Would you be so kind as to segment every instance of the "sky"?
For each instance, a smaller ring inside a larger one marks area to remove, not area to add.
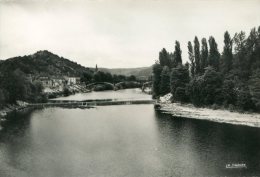
[[[251,28],[260,26],[260,0],[0,0],[0,59],[5,59],[16,56],[20,56],[32,54],[40,50],[48,50],[60,56],[67,58],[87,67],[95,67],[96,63],[99,67],[116,68],[127,68],[149,66],[158,60],[159,52],[162,48],[166,48],[170,52],[174,51],[175,39],[181,43],[183,62],[188,61],[187,50],[187,43],[194,40],[196,34],[201,41],[202,37],[214,36],[218,44],[219,50],[222,53],[223,43],[223,35],[227,29],[233,37],[235,32],[244,31],[248,34]]]

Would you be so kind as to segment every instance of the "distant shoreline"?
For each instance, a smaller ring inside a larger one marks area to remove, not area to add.
[[[4,106],[4,107],[0,109],[0,122],[5,120],[5,117],[9,114],[16,111],[22,111],[28,108],[29,108],[28,103],[26,102],[18,101],[18,103],[16,104],[8,104]],[[60,92],[61,93],[54,92],[52,93],[56,96],[53,98],[49,98],[47,102],[61,98],[62,98],[73,95],[79,93],[88,93],[93,91],[87,90],[87,89],[83,91],[79,89],[80,90],[74,90],[74,92],[70,92],[70,94],[66,96]],[[97,91],[99,92],[110,91],[108,90],[103,90],[101,91]]]

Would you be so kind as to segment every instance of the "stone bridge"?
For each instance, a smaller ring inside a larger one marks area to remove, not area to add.
[[[150,94],[152,91],[152,81],[148,82],[145,82],[142,87],[142,91]],[[147,91],[148,88],[149,91]]]

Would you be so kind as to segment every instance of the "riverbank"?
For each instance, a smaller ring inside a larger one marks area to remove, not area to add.
[[[8,104],[4,106],[4,107],[0,109],[0,122],[5,120],[5,117],[10,113],[16,111],[20,111],[24,110],[28,107],[29,103],[21,101],[17,101],[16,104]],[[83,86],[81,85],[74,85],[72,86],[67,87],[68,91],[67,95],[66,96],[72,95],[76,93],[84,93],[91,92]],[[48,99],[53,98],[57,98],[65,96],[64,91],[59,91],[61,90],[48,88],[44,90],[44,93],[47,95]]]
[[[6,120],[6,116],[11,113],[16,111],[20,112],[21,111],[26,111],[28,108],[29,110],[28,103],[21,101],[17,101],[17,103],[15,104],[9,104],[5,106],[1,109],[0,110],[0,130],[2,129],[1,125],[1,121],[2,122]]]
[[[196,119],[207,120],[222,123],[226,123],[238,125],[244,125],[254,127],[259,127],[260,129],[260,114],[254,113],[247,113],[231,112],[228,110],[218,109],[216,110],[208,108],[198,108],[190,104],[173,103],[169,102],[171,94],[170,96],[169,94],[165,96],[160,98],[159,104],[160,106],[160,110],[165,113],[170,114],[175,117],[183,117],[187,118]]]
[[[44,89],[44,93],[46,94],[49,99],[56,98],[64,96],[67,96],[72,95],[76,93],[87,93],[92,91],[88,89],[87,89],[85,85],[77,84],[73,85],[70,85],[65,88],[66,89],[62,88],[46,88]]]
[[[21,101],[17,101],[16,104],[9,104],[4,107],[1,109],[0,110],[0,122],[3,118],[4,119],[5,116],[8,116],[6,115],[14,111],[21,111],[28,107],[28,103],[26,102]]]
[[[54,88],[46,88],[44,89],[44,93],[48,98],[48,99],[52,98],[56,98],[66,96],[72,95],[76,93],[86,93],[91,91],[87,89],[86,90],[85,86],[77,84],[76,85],[72,85],[65,88],[67,88],[67,93],[64,93],[64,91],[60,89]],[[8,104],[4,106],[4,107],[0,109],[0,121],[3,120],[6,115],[14,111],[19,111],[23,110],[27,107],[29,103],[21,101],[17,101],[16,104]]]

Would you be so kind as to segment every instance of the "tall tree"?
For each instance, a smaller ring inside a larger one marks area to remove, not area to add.
[[[236,101],[236,95],[235,80],[231,79],[230,79],[227,77],[226,77],[223,82],[222,86],[221,90],[222,88],[221,95],[223,96],[224,100],[224,106],[228,106],[230,104],[235,105]]]
[[[174,59],[173,63],[173,67],[176,67],[180,64],[182,64],[182,55],[181,57],[182,51],[181,50],[179,41],[175,41],[175,50],[173,55]]]
[[[18,69],[14,71],[10,71],[6,73],[4,73],[3,79],[1,84],[5,90],[9,92],[7,102],[10,103],[14,103],[18,100],[22,100],[25,101],[27,97],[30,93],[29,83],[24,73],[19,69]]]
[[[248,68],[246,69],[250,70],[250,75],[251,75],[253,70],[256,69],[257,69],[257,60],[259,60],[258,55],[259,51],[259,38],[258,40],[259,35],[257,30],[255,29],[257,28],[252,28],[254,29],[251,29],[250,33],[246,41],[246,47],[247,53],[246,58],[248,66]],[[254,65],[255,63],[256,65],[256,66]]]
[[[159,53],[159,61],[161,66],[166,66],[170,67],[170,59],[169,54],[164,47]]]
[[[208,59],[209,65],[213,67],[216,71],[219,71],[220,54],[218,50],[216,41],[215,41],[214,37],[210,36],[209,41],[209,45],[210,49],[209,50],[209,55]]]
[[[85,82],[87,84],[91,82],[93,78],[93,76],[92,72],[84,72],[81,77],[81,82]]]
[[[221,77],[220,73],[215,71],[216,70],[211,67],[207,67],[205,68],[205,72],[203,75],[199,76],[193,78],[189,84],[189,92],[190,98],[193,104],[198,105],[208,105],[221,102],[223,100],[220,100],[219,96],[221,96],[222,77]]]
[[[256,111],[257,109],[260,113],[260,68],[259,68],[253,72],[252,76],[250,76],[249,84],[249,88],[252,95],[252,100],[254,103],[256,107]]]
[[[160,90],[160,94],[163,95],[164,95],[170,92],[170,70],[168,66],[164,66],[162,71],[161,74]]]
[[[252,99],[252,94],[251,96],[250,91],[248,85],[244,85],[244,86],[238,89],[237,94],[237,100],[236,104],[239,109],[244,110],[251,110],[249,109],[253,110],[255,107],[254,103]]]
[[[235,50],[234,59],[234,70],[236,74],[239,78],[239,79],[244,81],[247,80],[248,80],[249,76],[248,70],[247,69],[248,63],[246,60],[247,49],[246,48],[246,37],[245,32],[241,31],[240,33],[235,33],[234,38],[234,52]]]
[[[200,59],[201,61],[200,56],[200,44],[198,39],[196,35],[194,41],[194,49],[195,65],[195,74],[200,74],[201,72],[200,63],[201,63]]]
[[[204,68],[207,67],[208,63],[207,58],[208,60],[208,47],[206,38],[202,38],[202,42],[201,53],[201,67],[200,67],[202,72],[204,72]]]
[[[188,99],[186,92],[186,88],[189,81],[189,74],[188,67],[182,65],[178,65],[177,67],[172,69],[170,80],[171,80],[171,92],[173,96],[173,100],[174,99],[178,101],[186,102]]]
[[[254,64],[252,65],[256,67],[253,69],[260,68],[260,27],[259,25],[257,32],[257,40],[255,48],[256,48],[256,57],[255,55],[256,59],[256,60]]]
[[[232,40],[229,33],[228,32],[227,30],[224,35],[224,45],[222,57],[222,64],[223,62],[222,69],[223,73],[225,73],[229,72],[232,68],[233,59],[232,48]]]
[[[191,77],[194,77],[195,73],[195,69],[194,56],[192,43],[189,41],[188,44],[188,49],[189,59],[191,63],[190,65],[191,65],[190,69]]]
[[[156,63],[153,66],[153,89],[152,87],[153,91],[153,97],[155,98],[160,95],[160,86],[161,78],[162,66],[160,64]]]

